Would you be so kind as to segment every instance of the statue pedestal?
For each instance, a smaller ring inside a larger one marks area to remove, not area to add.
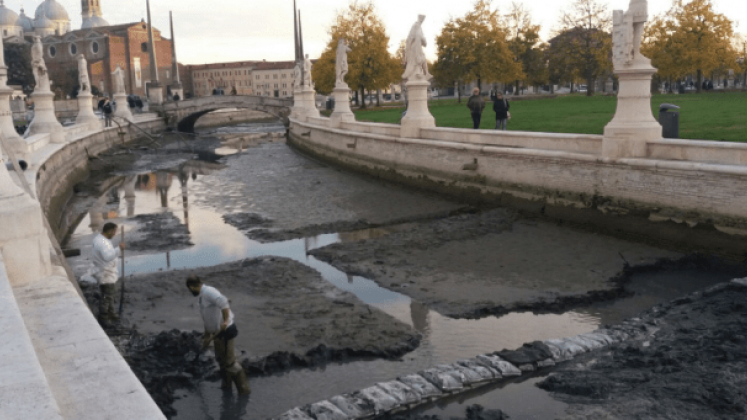
[[[12,115],[12,111],[10,105],[10,99],[14,90],[7,87],[4,83],[0,83],[0,133],[4,138],[4,144],[13,152],[17,154],[19,158],[26,155],[27,149],[26,143],[16,131]]]
[[[34,117],[28,128],[26,137],[38,134],[46,133],[50,134],[50,141],[53,143],[64,143],[66,139],[66,134],[62,126],[57,119],[55,115],[54,100],[54,94],[50,92],[35,92],[30,95],[34,103]]]
[[[159,105],[163,104],[164,100],[163,95],[163,91],[160,84],[150,84],[148,90],[148,99],[149,105]]]
[[[351,110],[349,95],[350,91],[349,86],[345,85],[343,86],[339,86],[333,89],[334,109],[330,117],[330,126],[333,128],[339,128],[343,122],[355,122],[355,116]]]
[[[294,91],[294,105],[290,116],[297,119],[304,119],[308,117],[319,117],[320,115],[318,110],[316,107],[316,103],[315,99],[316,93],[312,87],[308,86],[303,86],[301,90]]]
[[[49,275],[51,271],[49,240],[43,224],[43,215],[39,202],[33,199],[13,182],[5,167],[5,163],[0,158],[0,252],[10,281],[13,286],[21,286]]]
[[[429,82],[425,80],[414,80],[406,82],[408,101],[408,106],[406,114],[401,123],[401,132],[400,136],[404,138],[419,138],[421,128],[432,128],[436,126],[435,119],[429,111],[427,102],[428,94]]]
[[[648,140],[662,139],[662,127],[653,116],[651,110],[651,79],[657,70],[646,63],[634,63],[632,66],[614,71],[619,76],[618,101],[615,116],[604,129],[603,148],[602,154],[604,158],[615,159],[629,157],[643,157],[647,155],[646,145]]]
[[[114,95],[114,100],[116,103],[116,108],[113,113],[113,116],[121,118],[131,122],[134,118],[129,108],[127,100],[127,93],[118,93]]]
[[[78,94],[78,114],[76,118],[76,125],[85,125],[91,130],[96,130],[101,128],[101,121],[95,114],[92,107],[93,101],[93,95],[87,91]]]

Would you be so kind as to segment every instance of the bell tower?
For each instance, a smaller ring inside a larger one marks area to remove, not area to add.
[[[90,18],[94,16],[102,17],[102,13],[100,4],[100,0],[81,0],[82,4],[82,15],[83,19]]]

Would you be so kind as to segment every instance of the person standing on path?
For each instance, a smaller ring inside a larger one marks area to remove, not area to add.
[[[107,98],[102,108],[103,110],[104,115],[105,119],[105,127],[111,127],[112,125],[112,115],[113,111],[111,102]]]
[[[509,116],[509,111],[510,105],[507,99],[504,98],[502,92],[498,91],[493,100],[493,109],[496,115],[496,125],[495,129],[497,130],[501,129],[505,131],[507,127],[507,123]]]
[[[213,342],[216,360],[219,365],[222,382],[221,389],[231,390],[231,382],[235,383],[240,395],[245,395],[251,392],[244,369],[236,360],[234,352],[234,340],[238,333],[234,320],[234,316],[229,307],[228,299],[213,287],[204,285],[199,277],[191,274],[186,281],[186,286],[194,296],[198,297],[199,304],[205,330],[202,345],[203,349],[207,347],[212,339]]]
[[[107,223],[103,226],[102,233],[95,236],[93,242],[93,255],[94,275],[99,286],[101,295],[99,303],[99,311],[98,318],[101,325],[106,327],[119,320],[114,308],[114,301],[116,293],[116,284],[119,277],[117,266],[117,257],[121,256],[121,251],[125,249],[125,243],[120,243],[118,247],[114,247],[111,240],[117,234],[117,225],[113,223]]]
[[[477,87],[473,89],[473,93],[468,102],[467,106],[470,110],[473,122],[474,129],[479,129],[480,124],[481,120],[481,115],[485,106],[485,102],[480,95],[480,91]]]

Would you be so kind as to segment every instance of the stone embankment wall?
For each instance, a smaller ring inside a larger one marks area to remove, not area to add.
[[[195,123],[195,128],[215,127],[250,122],[275,120],[278,118],[260,111],[244,110],[219,110],[203,116]]]
[[[677,239],[683,229],[671,223],[654,225],[650,220],[673,221],[703,227],[705,247],[745,250],[738,240],[717,231],[747,234],[747,196],[741,193],[747,186],[747,144],[683,140],[658,140],[648,142],[646,158],[606,159],[602,157],[602,136],[441,128],[421,129],[419,138],[402,138],[399,125],[355,122],[342,122],[339,128],[332,128],[328,118],[297,118],[291,120],[289,143],[306,152],[339,165],[378,177],[450,195],[462,201],[510,206],[580,223],[592,223],[610,231],[626,230],[643,235],[653,231],[657,236]]]
[[[144,419],[165,420],[164,416],[96,320],[61,265],[65,262],[53,257],[51,271],[44,277],[20,281],[6,272],[6,264],[0,259],[0,324],[8,339],[0,342],[0,390],[3,396],[0,406],[0,419],[96,420],[101,419]],[[115,143],[132,139],[141,133],[125,128],[125,135],[121,139],[117,127],[90,131],[83,127],[74,126],[65,129],[65,143],[49,143],[49,134],[40,134],[26,140],[29,147],[23,157],[30,165],[24,175],[47,217],[54,220],[66,200],[73,184],[85,175],[89,157],[109,148]],[[136,123],[147,131],[161,131],[166,128],[163,119],[143,114]],[[42,240],[42,251],[55,255],[51,240]]]
[[[637,317],[626,320],[621,324],[572,337],[527,343],[521,348],[513,351],[505,350],[458,361],[450,365],[441,365],[412,374],[401,376],[392,381],[380,383],[365,389],[332,397],[327,400],[292,409],[279,416],[276,420],[357,420],[383,418],[390,414],[408,410],[490,384],[499,383],[508,379],[551,367],[558,363],[571,360],[577,355],[600,349],[614,343],[631,340],[646,341],[653,339],[659,329],[656,317],[661,308],[657,306]],[[723,283],[681,299],[693,300],[731,288],[747,288],[747,279],[735,279],[728,283]]]

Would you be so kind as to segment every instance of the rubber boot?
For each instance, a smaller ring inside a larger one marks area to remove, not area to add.
[[[233,375],[233,380],[236,385],[239,395],[248,395],[251,391],[246,374],[243,368],[239,372]]]
[[[231,376],[231,375],[228,371],[224,370],[220,370],[220,374],[222,381],[221,385],[221,389],[230,391],[232,387]]]

